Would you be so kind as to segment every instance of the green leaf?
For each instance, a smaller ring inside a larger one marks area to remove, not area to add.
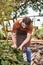
[[[3,65],[8,65],[9,63],[9,62],[5,60],[6,61],[2,60],[1,63]]]

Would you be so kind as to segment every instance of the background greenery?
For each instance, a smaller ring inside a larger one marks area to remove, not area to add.
[[[32,35],[32,38],[34,38],[34,37],[38,39],[42,39],[43,41],[43,23],[42,24],[41,28],[42,26],[42,28],[38,29],[38,27],[35,27]]]
[[[8,39],[8,26],[10,26],[9,20],[13,20],[14,23],[13,16],[15,20],[16,19],[18,18],[16,17],[19,17],[23,15],[28,14],[27,6],[28,8],[28,6],[32,8],[33,10],[37,12],[38,10],[39,12],[39,17],[40,15],[43,16],[43,14],[41,14],[41,12],[43,9],[43,0],[0,0],[0,25],[2,25],[2,30],[0,32],[0,39],[6,39],[4,38]],[[8,25],[7,23],[5,27],[4,22],[4,21],[8,22]]]

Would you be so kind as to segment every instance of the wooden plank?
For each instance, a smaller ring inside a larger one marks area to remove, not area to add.
[[[43,40],[31,40],[31,43],[39,43],[43,44]],[[1,40],[0,39],[0,43],[2,41],[2,42],[7,40]],[[13,40],[9,40],[7,41],[11,41]]]
[[[31,40],[31,43],[42,43],[43,45],[43,40]]]

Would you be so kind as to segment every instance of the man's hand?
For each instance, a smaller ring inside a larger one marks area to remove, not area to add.
[[[15,48],[17,48],[17,46],[18,45],[14,44],[10,47]]]
[[[21,44],[18,48],[18,49],[22,50],[22,47]]]

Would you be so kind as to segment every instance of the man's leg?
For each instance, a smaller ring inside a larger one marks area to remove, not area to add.
[[[29,47],[27,47],[26,50],[27,60],[30,65],[31,63],[31,51]]]

